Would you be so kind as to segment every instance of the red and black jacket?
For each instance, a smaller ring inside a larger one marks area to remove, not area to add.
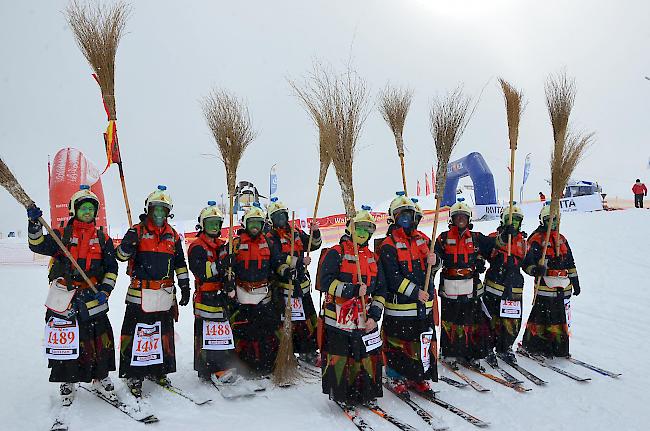
[[[506,284],[512,289],[512,299],[516,300],[520,300],[523,292],[524,279],[521,273],[520,268],[527,266],[533,262],[532,258],[528,251],[525,232],[520,232],[511,239],[511,258],[513,265],[509,266],[506,265],[508,257],[508,248],[507,244],[496,246],[487,258],[490,264],[485,276],[485,284],[487,292],[500,296],[503,294]],[[495,238],[501,234],[503,228],[500,226],[497,231],[490,234],[490,237]]]
[[[261,233],[253,238],[243,229],[238,230],[238,237],[233,240],[233,251],[235,255],[234,271],[237,284],[240,285],[248,283],[258,283],[269,284],[272,274],[271,260],[278,257],[273,256],[266,237]]]
[[[223,288],[223,282],[226,270],[224,259],[227,255],[227,246],[225,241],[220,238],[213,238],[202,232],[201,232],[192,243],[188,249],[188,257],[189,267],[194,276],[197,291],[206,291],[219,290]]]
[[[443,261],[443,267],[442,274],[444,278],[453,279],[467,279],[474,278],[474,273],[479,256],[485,257],[489,257],[497,244],[499,237],[490,237],[478,232],[474,232],[466,229],[461,233],[456,226],[451,226],[449,230],[440,234],[436,240],[434,248],[435,253]]]

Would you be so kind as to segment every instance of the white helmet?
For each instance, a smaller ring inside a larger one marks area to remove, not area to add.
[[[512,215],[513,219],[518,218],[519,220],[523,220],[524,216],[523,212],[520,207],[517,206],[515,202],[513,202],[512,211]],[[509,220],[510,208],[509,206],[502,208],[501,215],[501,224],[503,225],[507,224],[508,220]]]
[[[257,220],[264,224],[265,219],[265,215],[258,202],[254,202],[252,206],[247,209],[242,219],[242,225],[245,230],[247,223],[249,220]]]
[[[450,223],[454,215],[459,214],[466,214],[471,221],[472,215],[472,211],[470,207],[464,202],[464,198],[458,198],[458,200],[455,204],[450,207],[449,214]]]
[[[391,201],[389,208],[389,222],[395,222],[395,215],[401,211],[407,210],[411,210],[416,212],[416,208],[414,202],[406,196],[404,192],[401,191],[396,193],[397,196]]]
[[[99,200],[95,194],[91,191],[89,185],[82,184],[79,188],[79,191],[75,192],[70,199],[68,204],[69,214],[70,216],[74,216],[77,207],[84,201],[89,201],[93,203],[95,207],[95,212],[99,211]]]
[[[169,212],[171,212],[173,205],[172,200],[170,194],[166,191],[167,187],[163,185],[158,185],[157,190],[151,192],[145,201],[145,214],[148,214],[148,210],[150,206],[162,206],[168,209]]]
[[[367,227],[371,234],[376,230],[376,220],[374,216],[370,212],[371,208],[370,206],[362,205],[362,209],[356,213],[356,215],[351,219],[354,221],[355,227],[358,225]],[[346,234],[350,235],[349,222],[348,222],[345,229]]]
[[[539,216],[539,220],[542,225],[545,223],[545,219],[549,218],[551,214],[550,209],[551,209],[550,205],[543,205],[540,211]]]
[[[198,218],[198,223],[197,228],[205,230],[204,221],[209,218],[216,218],[223,223],[223,215],[217,206],[216,201],[208,201],[207,204],[208,206],[202,209]]]
[[[418,202],[420,201],[416,198],[411,198],[412,201],[414,205],[415,211],[415,217],[417,221],[418,217],[420,220],[423,216],[423,212],[421,207]]]
[[[288,208],[280,201],[279,201],[277,197],[273,197],[272,199],[271,197],[271,203],[268,205],[267,210],[267,214],[269,218],[275,213],[280,211],[284,211],[288,213]]]

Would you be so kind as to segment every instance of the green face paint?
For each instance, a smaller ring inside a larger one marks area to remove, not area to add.
[[[95,206],[90,202],[83,202],[78,208],[75,214],[76,219],[86,223],[89,223],[93,221],[95,217]]]
[[[255,236],[261,232],[262,226],[262,222],[260,221],[256,221],[252,220],[247,222],[246,229],[249,234],[253,236]]]
[[[204,229],[207,234],[211,235],[215,235],[219,234],[221,229],[222,223],[222,221],[215,217],[211,217],[204,220]]]
[[[366,243],[369,239],[371,235],[367,228],[363,227],[356,227],[355,225],[354,239],[358,244],[362,244]]]
[[[163,226],[168,213],[168,211],[165,207],[161,206],[154,206],[152,210],[150,209],[151,218],[154,224],[158,227],[159,227]]]

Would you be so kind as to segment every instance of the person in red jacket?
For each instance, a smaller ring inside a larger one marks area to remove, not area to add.
[[[640,183],[642,182],[638,178],[632,188],[633,193],[635,198],[635,208],[644,208],[643,199],[644,196],[647,196],[647,188],[644,183]]]
[[[539,194],[539,198],[541,202],[545,202],[546,201],[546,197],[543,193],[543,192],[540,191]]]

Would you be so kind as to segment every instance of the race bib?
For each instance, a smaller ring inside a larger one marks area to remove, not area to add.
[[[291,300],[291,321],[302,321],[306,320],[306,318],[302,300],[302,298],[287,298],[285,295],[285,306],[287,299]],[[284,320],[284,314],[285,313],[281,314],[281,319]]]
[[[158,321],[151,325],[142,323],[137,323],[135,328],[132,349],[132,353],[131,366],[147,366],[163,363],[163,353],[161,335],[161,322]]]
[[[507,300],[500,300],[500,317],[507,318],[521,318],[522,312],[521,301]]]
[[[382,342],[379,331],[378,329],[374,329],[376,330],[361,337],[366,350],[366,352],[370,352],[382,346]]]
[[[207,350],[230,350],[235,348],[234,344],[233,333],[229,321],[220,322],[203,320],[203,340],[202,349]]]
[[[425,373],[430,368],[431,360],[430,355],[431,349],[430,349],[433,336],[433,330],[421,333],[420,337],[421,355],[421,359]]]
[[[570,303],[570,299],[564,299],[564,304],[566,320],[568,327],[570,327],[572,322],[572,316]]]
[[[79,328],[77,322],[70,321],[54,317],[50,317],[45,327],[45,355],[48,359],[57,360],[73,360],[79,358]]]

